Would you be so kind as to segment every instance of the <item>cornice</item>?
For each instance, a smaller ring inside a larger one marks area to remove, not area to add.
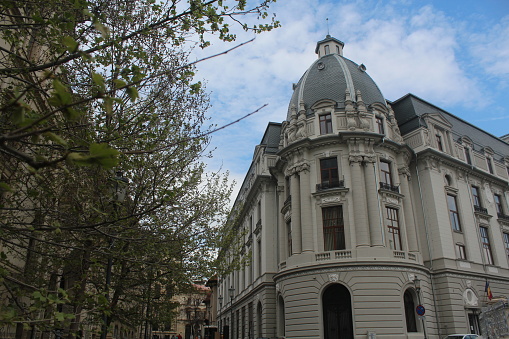
[[[346,263],[336,264],[338,263],[325,264],[321,263],[317,265],[307,266],[294,268],[290,268],[278,273],[274,276],[274,280],[276,283],[290,279],[295,277],[299,277],[307,275],[325,274],[339,272],[373,271],[392,271],[423,274],[428,275],[430,272],[426,267],[412,263],[404,264],[398,262],[393,264],[388,262],[380,263],[379,265],[367,264],[363,264],[356,262],[351,263]]]
[[[416,152],[417,160],[426,161],[430,159],[435,161],[441,165],[445,165],[462,171],[469,175],[476,177],[484,181],[487,181],[494,184],[503,186],[508,184],[509,182],[499,177],[479,169],[473,165],[469,165],[461,160],[455,158],[447,154],[438,151],[431,148],[428,148],[424,150],[417,153]],[[440,172],[441,170],[439,167],[438,169]]]

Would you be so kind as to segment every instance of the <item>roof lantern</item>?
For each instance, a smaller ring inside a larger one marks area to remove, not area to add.
[[[344,43],[341,41],[328,35],[327,34],[326,38],[318,42],[314,52],[318,54],[318,58],[330,54],[337,54],[342,56],[343,55],[343,51]]]

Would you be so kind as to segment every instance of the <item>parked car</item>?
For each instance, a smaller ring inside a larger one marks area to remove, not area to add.
[[[483,339],[483,337],[479,335],[475,334],[451,334],[453,335],[449,335],[443,339]]]

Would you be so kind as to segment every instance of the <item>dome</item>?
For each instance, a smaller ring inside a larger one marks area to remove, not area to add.
[[[345,95],[347,89],[350,91],[352,101],[356,102],[356,97],[355,93],[360,90],[363,102],[367,105],[369,105],[377,102],[386,105],[384,97],[376,84],[366,72],[366,68],[363,64],[359,65],[348,59],[342,56],[342,46],[336,42],[342,43],[338,40],[328,36],[326,39],[319,42],[316,49],[317,53],[323,55],[311,65],[294,87],[294,92],[291,99],[288,112],[287,120],[290,120],[291,107],[295,106],[299,111],[301,102],[303,102],[307,115],[312,114],[311,107],[317,102],[321,100],[333,100],[337,107],[344,107]],[[336,53],[329,53],[330,50],[335,50],[328,45],[340,45],[335,49]]]

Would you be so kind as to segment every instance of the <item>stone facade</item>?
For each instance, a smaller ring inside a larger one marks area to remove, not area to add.
[[[343,43],[328,36],[317,44],[318,59],[295,86],[286,120],[281,123],[270,123],[255,153],[235,205],[240,211],[240,221],[236,223],[244,254],[250,258],[248,266],[219,278],[218,324],[225,338],[441,338],[450,333],[479,333],[478,319],[481,308],[486,302],[485,286],[488,281],[496,296],[508,296],[509,211],[508,206],[509,144],[411,94],[392,102],[385,100],[363,65],[357,65],[342,56]],[[415,314],[415,307],[424,305],[425,317]]]

